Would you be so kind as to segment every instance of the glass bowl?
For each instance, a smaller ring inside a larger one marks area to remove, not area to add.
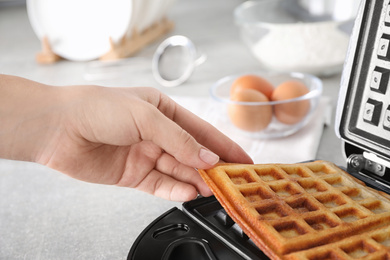
[[[233,131],[235,135],[240,135],[255,138],[275,138],[284,137],[295,133],[307,124],[318,105],[322,92],[322,81],[314,75],[302,73],[281,73],[258,72],[254,73],[247,73],[239,75],[233,75],[222,78],[212,85],[210,89],[210,94],[215,103],[215,110],[218,114],[218,125],[227,128],[229,132]],[[240,77],[245,75],[255,75],[267,80],[275,88],[283,83],[292,81],[303,83],[307,88],[309,92],[299,97],[284,100],[260,102],[253,102],[233,101],[231,98],[231,89],[233,82]]]
[[[337,1],[333,0],[258,0],[244,2],[235,9],[234,14],[235,21],[239,28],[242,40],[249,48],[264,70],[280,72],[298,71],[322,76],[326,76],[341,72],[347,51],[350,37],[360,1],[352,0]]]

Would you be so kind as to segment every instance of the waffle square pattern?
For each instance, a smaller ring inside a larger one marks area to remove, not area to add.
[[[248,236],[264,253],[272,259],[301,259],[314,260],[337,259],[390,259],[390,196],[370,188],[332,163],[324,160],[304,163],[290,164],[268,164],[254,165],[232,164],[220,164],[210,170],[199,170],[201,175],[232,219],[237,223]]]

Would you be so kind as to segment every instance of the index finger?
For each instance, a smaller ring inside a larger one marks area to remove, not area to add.
[[[221,159],[227,162],[242,163],[253,163],[252,159],[249,156],[240,146],[225,135],[212,125],[178,104],[168,97],[169,98],[161,98],[165,102],[160,102],[159,107],[160,111],[164,112],[166,109],[163,107],[175,106],[174,113],[170,118],[184,129],[191,135],[201,144],[220,156]]]

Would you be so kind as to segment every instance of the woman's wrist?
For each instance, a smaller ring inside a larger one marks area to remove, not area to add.
[[[52,139],[49,133],[54,131],[58,131],[57,127],[60,119],[55,117],[55,105],[58,104],[61,95],[56,94],[57,88],[42,84],[19,77],[4,75],[0,75],[0,157],[9,159],[29,161],[36,161],[43,147]]]

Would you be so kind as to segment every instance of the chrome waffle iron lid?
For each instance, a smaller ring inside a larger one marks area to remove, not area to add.
[[[390,5],[389,0],[362,0],[351,38],[348,52],[343,71],[336,117],[336,132],[345,143],[345,154],[347,158],[348,170],[357,173],[371,180],[372,184],[379,183],[390,189],[390,76]]]

